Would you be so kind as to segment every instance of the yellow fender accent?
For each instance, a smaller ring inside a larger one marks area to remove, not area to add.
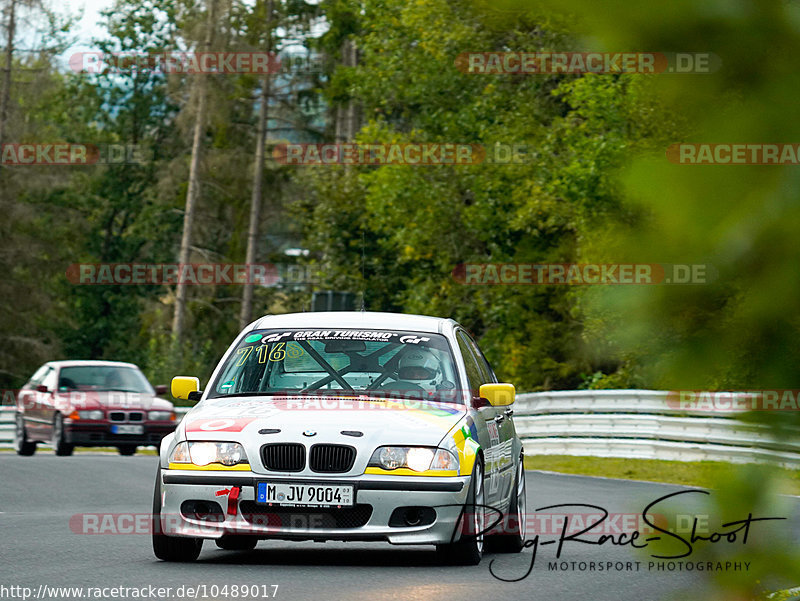
[[[416,471],[406,468],[400,468],[393,470],[385,470],[374,466],[366,468],[365,474],[370,475],[386,475],[409,476],[421,476],[444,477],[454,477],[460,475],[454,470],[429,470],[421,472]]]
[[[458,450],[460,467],[460,475],[471,475],[480,447],[479,443],[475,441],[470,437],[465,436],[463,427],[459,427],[453,434],[453,439]]]

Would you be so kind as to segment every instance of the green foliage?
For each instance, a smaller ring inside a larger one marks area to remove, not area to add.
[[[2,205],[10,219],[0,225],[5,236],[0,264],[6,277],[0,279],[2,294],[0,380],[6,387],[20,386],[43,361],[59,358],[104,358],[137,362],[152,379],[164,382],[177,373],[193,373],[206,377],[238,329],[236,317],[241,290],[239,286],[204,286],[191,290],[188,323],[191,332],[181,359],[170,356],[163,342],[170,329],[175,293],[166,286],[77,286],[66,278],[67,266],[77,263],[174,263],[177,259],[187,182],[194,106],[187,93],[192,76],[139,68],[95,74],[65,73],[56,68],[51,56],[43,54],[17,66],[7,141],[137,145],[147,159],[141,164],[4,168]],[[259,79],[251,74],[210,76],[210,114],[206,130],[201,199],[195,231],[195,262],[244,262],[256,117],[253,100],[258,94]],[[103,53],[158,53],[197,48],[200,25],[205,22],[203,2],[163,0],[119,0],[105,14],[108,37],[95,42]],[[253,6],[222,0],[214,50],[263,50],[266,37],[265,2]],[[274,2],[282,33],[294,40],[309,27],[318,8],[302,1]],[[264,182],[269,195],[263,222],[272,224],[272,234],[287,235],[280,191],[287,183],[287,176],[271,166]],[[259,289],[254,296],[257,313],[301,309],[304,299],[275,289]],[[298,99],[282,93],[276,104],[290,118]],[[280,260],[279,247],[264,248],[259,262]],[[275,49],[281,48],[283,38],[275,36]]]
[[[800,15],[796,4],[783,1],[638,4],[620,1],[424,0],[275,0],[274,49],[297,43],[323,53],[327,72],[274,81],[269,128],[308,140],[332,138],[332,119],[320,124],[323,97],[331,112],[352,102],[364,117],[358,143],[468,143],[485,148],[487,160],[460,166],[267,167],[261,261],[283,261],[285,247],[305,244],[310,266],[324,275],[318,287],[361,292],[366,308],[455,317],[476,333],[500,377],[525,390],[564,388],[797,389],[800,246],[794,241],[800,221],[800,177],[793,166],[675,166],[663,154],[673,142],[794,142],[800,135],[795,57],[800,47]],[[48,51],[15,56],[6,141],[136,144],[148,151],[143,164],[81,167],[1,167],[0,172],[0,353],[0,384],[18,387],[41,362],[61,356],[134,360],[159,384],[182,372],[205,378],[238,329],[239,287],[207,286],[190,290],[186,344],[180,357],[171,353],[169,336],[175,291],[165,286],[74,286],[64,276],[70,263],[175,262],[178,253],[195,112],[190,75],[137,70],[112,74],[65,74]],[[209,76],[209,117],[204,129],[200,203],[197,210],[193,261],[242,262],[245,256],[259,77],[242,74]],[[710,51],[722,59],[714,74],[466,75],[455,66],[460,53],[492,51]],[[569,263],[708,264],[716,280],[694,286],[469,286],[453,276],[463,263]],[[197,48],[204,38],[207,3],[202,0],[118,0],[106,16],[109,36],[97,44],[103,52],[156,52]],[[262,50],[268,39],[266,1],[219,0],[214,50]],[[746,509],[768,512],[776,476],[760,467],[731,472],[720,489],[724,512]],[[755,540],[748,553],[772,559],[745,579],[722,579],[708,595],[748,598],[757,594],[752,580],[797,574],[798,559],[792,549],[780,553]],[[259,289],[255,293],[256,314],[307,308],[310,290]],[[800,415],[757,413],[746,419],[768,425],[786,439]],[[62,49],[69,22],[60,24],[49,15],[49,46]],[[345,40],[358,48],[358,66],[341,67]],[[524,147],[519,162],[497,161],[499,148]]]
[[[311,267],[324,275],[319,288],[362,292],[366,308],[454,317],[476,333],[500,377],[525,390],[565,388],[796,389],[800,292],[798,231],[800,176],[794,166],[687,166],[668,163],[663,152],[671,142],[795,142],[800,136],[795,57],[800,49],[800,15],[796,3],[777,0],[655,4],[614,1],[432,0],[275,0],[274,48],[303,44],[325,55],[326,73],[275,81],[269,129],[313,140],[332,137],[332,119],[320,124],[323,97],[331,112],[353,101],[364,118],[357,142],[480,144],[488,159],[465,166],[267,167],[261,261],[282,261],[284,248],[305,243]],[[185,351],[177,357],[168,350],[175,291],[165,286],[74,286],[65,277],[70,263],[175,262],[182,227],[195,111],[191,76],[140,70],[110,74],[66,74],[48,51],[15,56],[6,141],[136,144],[148,151],[142,165],[0,168],[0,385],[17,387],[45,360],[68,357],[134,360],[159,384],[182,372],[206,378],[237,330],[240,288],[208,285],[190,290]],[[213,263],[244,262],[260,78],[242,74],[210,76],[193,260]],[[714,74],[466,75],[455,66],[460,53],[492,51],[710,51],[722,59]],[[468,286],[453,276],[459,263],[562,263],[710,264],[717,279],[703,286]],[[97,44],[103,52],[156,52],[197,48],[204,38],[207,2],[200,0],[118,0],[105,15],[109,36]],[[219,0],[213,50],[262,50],[268,40],[266,1]],[[767,508],[774,474],[755,467],[732,473],[720,491],[728,510]],[[309,290],[256,289],[255,313],[297,311],[308,306]],[[756,578],[797,574],[797,556],[753,542],[751,556],[770,554]],[[761,413],[747,417],[787,437],[800,415]],[[753,573],[746,580],[721,580],[712,594],[740,598],[754,597]],[[61,49],[69,26],[46,15],[49,47]],[[520,162],[497,162],[497,148],[524,146]],[[358,66],[341,67],[346,39],[358,48]]]
[[[796,166],[754,165],[703,166],[671,164],[662,154],[667,144],[676,142],[771,143],[795,140],[800,134],[794,56],[800,44],[798,5],[774,0],[760,2],[633,4],[617,1],[599,4],[582,0],[547,2],[539,10],[554,10],[602,45],[598,50],[614,51],[640,49],[667,52],[711,52],[722,60],[718,73],[653,76],[647,87],[680,115],[684,126],[655,154],[630,156],[618,181],[627,207],[638,219],[614,224],[612,243],[595,243],[638,261],[712,265],[718,277],[705,285],[634,287],[600,290],[583,301],[594,335],[615,349],[625,349],[651,386],[673,389],[795,389],[800,350],[797,342],[800,295],[797,267],[800,257],[795,233],[800,223],[797,199],[800,181]],[[769,539],[749,542],[744,559],[753,559],[756,569],[746,575],[722,574],[702,596],[718,598],[751,598],[759,594],[758,583],[782,577],[794,585],[800,564],[796,548],[779,548]],[[775,478],[765,469],[753,466],[736,472],[724,485],[714,516],[787,510],[773,507]],[[793,411],[775,412],[760,411],[747,419],[770,425],[779,436],[800,424],[800,415]],[[497,7],[527,13],[527,3],[502,0]],[[640,121],[658,125],[664,115],[656,112]]]
[[[299,217],[306,226],[308,246],[319,252],[331,285],[364,291],[367,309],[403,311],[455,317],[477,334],[499,374],[525,390],[578,387],[586,370],[616,371],[621,359],[612,354],[596,354],[586,336],[581,307],[582,290],[572,291],[565,287],[465,286],[455,281],[452,271],[461,263],[550,262],[597,261],[587,240],[597,228],[637,218],[623,203],[614,172],[630,153],[652,145],[665,131],[641,117],[657,110],[657,103],[640,81],[630,77],[600,76],[593,77],[555,76],[528,77],[467,75],[455,68],[455,58],[462,52],[509,48],[546,49],[569,48],[570,38],[559,30],[543,30],[538,19],[521,18],[510,24],[470,5],[437,0],[413,3],[397,1],[365,2],[362,15],[332,13],[331,38],[355,37],[359,51],[359,66],[336,70],[327,91],[331,103],[355,97],[368,121],[357,137],[361,143],[446,143],[483,145],[493,159],[497,146],[523,145],[527,150],[523,164],[484,163],[467,166],[392,166],[318,170],[309,176],[315,190]]]

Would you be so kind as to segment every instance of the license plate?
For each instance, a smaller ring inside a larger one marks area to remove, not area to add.
[[[314,506],[326,507],[335,506],[352,506],[354,502],[354,486],[348,485],[308,484],[277,482],[258,482],[256,499],[259,504],[275,504],[283,506],[301,506],[305,507]]]
[[[143,434],[144,430],[144,427],[140,425],[111,425],[111,432],[115,434]]]

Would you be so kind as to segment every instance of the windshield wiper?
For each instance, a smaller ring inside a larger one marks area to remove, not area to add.
[[[348,389],[350,390],[336,389],[321,389],[309,392],[304,389],[297,389],[295,390],[265,391],[259,392],[239,392],[227,394],[217,394],[207,398],[212,399],[239,397],[270,396],[278,396],[312,398],[321,393],[327,396],[360,397],[359,400],[372,401],[379,402],[390,395],[377,395],[372,391]]]
[[[226,393],[216,394],[207,398],[211,399],[222,398],[241,397],[262,396],[276,396],[280,395],[285,394],[285,391],[276,392],[262,391],[248,391],[250,392],[244,392]]]

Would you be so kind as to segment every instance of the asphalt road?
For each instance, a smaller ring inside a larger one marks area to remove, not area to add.
[[[179,587],[205,585],[197,598],[234,599],[232,585],[259,585],[259,593],[273,593],[272,585],[278,585],[276,598],[286,600],[370,599],[380,600],[563,599],[624,601],[628,599],[701,598],[702,573],[648,567],[647,550],[635,551],[628,546],[565,543],[560,562],[630,562],[631,570],[591,571],[581,568],[552,571],[548,564],[555,559],[556,544],[541,545],[531,576],[514,583],[499,581],[489,573],[492,559],[494,573],[508,579],[523,577],[531,562],[531,548],[513,556],[487,554],[479,566],[466,568],[440,564],[430,547],[399,547],[378,543],[304,543],[263,540],[253,552],[223,552],[208,540],[196,564],[167,564],[154,559],[148,534],[82,534],[78,513],[146,514],[150,512],[156,457],[123,457],[87,454],[59,458],[44,450],[32,458],[23,458],[6,452],[0,455],[0,598],[12,598],[10,586],[28,587],[34,596],[42,585],[58,587],[173,587],[169,598],[178,598]],[[528,511],[554,504],[584,503],[602,506],[610,512],[639,514],[647,504],[667,494],[687,489],[676,486],[534,472],[527,475]],[[800,498],[777,498],[786,521],[753,524],[751,536],[798,542],[800,538]],[[685,514],[703,514],[706,495],[690,494],[663,503]],[[558,539],[557,534],[541,534],[540,542]],[[55,596],[51,593],[47,598],[76,598],[66,593]],[[228,586],[228,593],[211,585]]]

